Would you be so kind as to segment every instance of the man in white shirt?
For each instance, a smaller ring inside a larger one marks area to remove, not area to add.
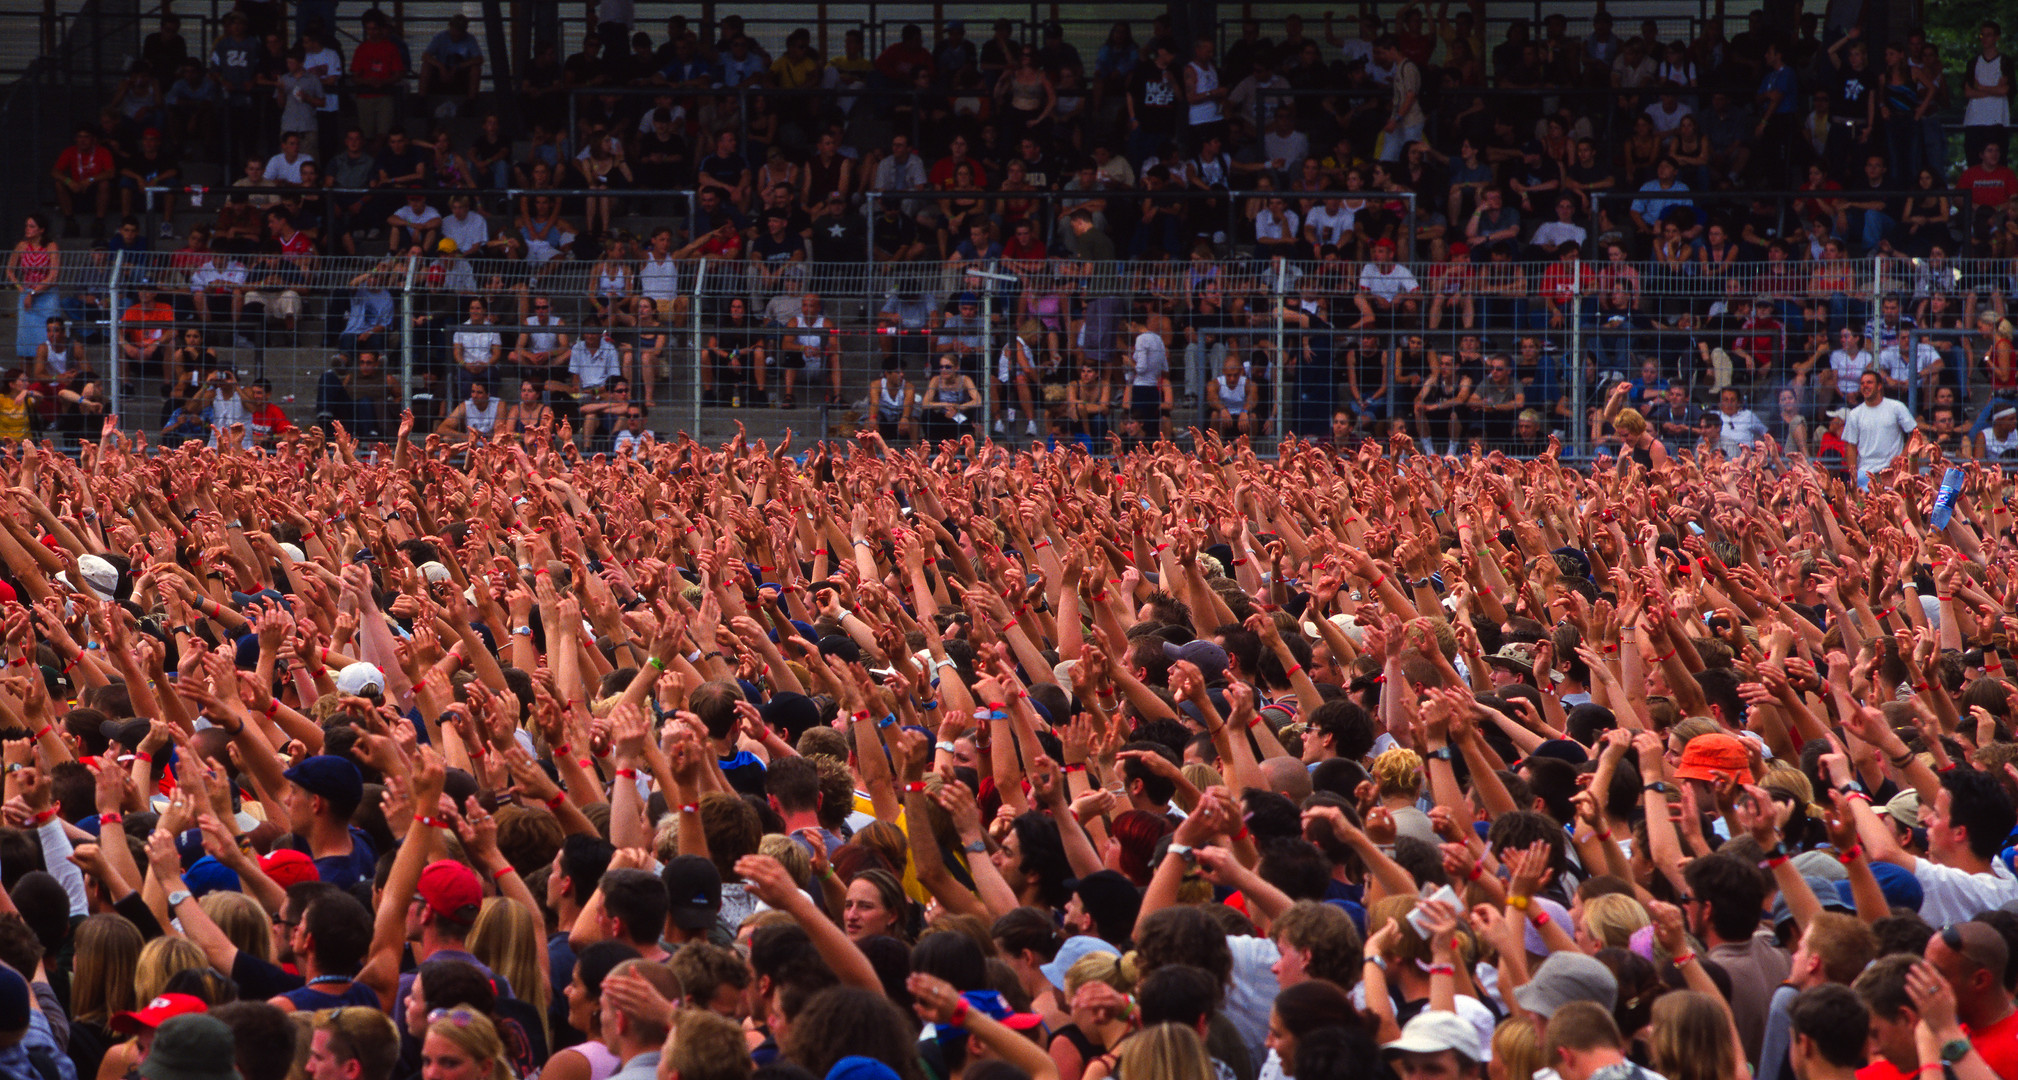
[[[1726,455],[1733,458],[1767,434],[1766,427],[1753,411],[1742,407],[1739,393],[1735,388],[1726,387],[1720,391],[1717,416],[1721,423],[1720,447]]]
[[[1586,229],[1574,222],[1579,205],[1575,196],[1565,195],[1557,199],[1556,208],[1557,218],[1538,227],[1533,234],[1530,241],[1534,246],[1552,255],[1556,254],[1564,243],[1573,242],[1582,247],[1588,235]]]
[[[418,247],[424,252],[431,251],[438,236],[442,220],[438,211],[428,205],[424,194],[416,193],[407,196],[406,203],[388,217],[387,222],[390,252],[403,255],[409,247]]]
[[[651,440],[656,438],[655,434],[644,426],[645,413],[643,407],[634,403],[629,405],[624,415],[623,424],[615,434],[613,444],[613,452],[622,455],[635,449],[640,453],[643,449],[643,440]]]
[[[301,166],[314,160],[313,156],[302,152],[302,136],[296,132],[288,132],[282,136],[280,152],[269,158],[264,167],[264,175],[267,180],[277,185],[301,186]]]
[[[1382,238],[1373,244],[1374,261],[1363,267],[1359,279],[1359,292],[1354,295],[1354,302],[1360,313],[1355,329],[1366,329],[1374,326],[1377,318],[1392,319],[1398,312],[1413,320],[1419,312],[1419,283],[1408,268],[1394,261],[1395,249],[1391,241]]]
[[[494,380],[493,368],[500,358],[502,346],[501,336],[492,325],[486,302],[481,298],[471,298],[468,307],[469,320],[453,335],[452,349],[457,368],[457,384],[452,392],[459,398],[467,396],[470,385],[478,380],[490,385]]]
[[[1874,366],[1874,357],[1863,345],[1861,335],[1853,328],[1846,327],[1839,331],[1840,347],[1832,351],[1829,362],[1834,378],[1834,388],[1838,397],[1848,404],[1857,400],[1859,382],[1863,374]]]
[[[1933,925],[1946,926],[2018,899],[2018,881],[1997,854],[2018,818],[2011,799],[1995,775],[1965,766],[1938,775],[1916,758],[1905,770],[1904,779],[1924,788],[1936,782],[1940,787],[1931,805],[1923,800],[1920,808],[1928,839],[1926,856],[1916,856],[1900,847],[1888,816],[1881,818],[1858,785],[1843,755],[1823,755],[1821,763],[1835,789],[1859,795],[1846,800],[1856,817],[1859,835],[1870,861],[1891,863],[1911,871],[1924,892],[1919,915]],[[1886,728],[1887,744],[1877,748],[1889,757],[1911,756],[1904,742]]]
[[[1870,475],[1885,468],[1904,450],[1907,438],[1917,425],[1910,411],[1901,402],[1885,397],[1884,380],[1877,371],[1867,371],[1859,379],[1859,390],[1862,400],[1845,419],[1842,437],[1853,450],[1852,460],[1847,463],[1855,472],[1860,487],[1868,485]]]
[[[1133,322],[1129,325],[1136,333],[1134,346],[1126,365],[1130,388],[1127,432],[1131,439],[1153,438],[1162,432],[1162,414],[1172,406],[1167,346],[1163,338],[1143,323]]]
[[[470,257],[482,257],[490,240],[490,225],[480,210],[476,209],[469,196],[457,195],[450,199],[451,213],[447,218],[440,219],[439,225],[442,237],[455,242],[457,250]]]
[[[1328,196],[1319,206],[1311,208],[1305,216],[1303,233],[1305,241],[1311,246],[1312,258],[1340,245],[1351,233],[1355,214],[1343,207],[1342,199]]]
[[[619,348],[601,327],[591,326],[585,329],[583,337],[571,347],[568,368],[570,380],[558,388],[577,395],[600,388],[612,378],[622,375],[629,379],[630,351],[628,347]]]

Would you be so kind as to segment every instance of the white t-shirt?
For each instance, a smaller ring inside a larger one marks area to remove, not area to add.
[[[463,348],[461,363],[466,366],[480,366],[489,364],[494,360],[501,345],[501,335],[487,324],[467,324],[454,335],[453,342]]]
[[[1168,372],[1168,356],[1167,347],[1163,339],[1153,332],[1145,331],[1135,339],[1130,379],[1133,386],[1157,386],[1161,377]]]
[[[1328,209],[1321,204],[1307,211],[1305,222],[1313,231],[1317,245],[1337,245],[1351,233],[1355,216],[1353,211],[1342,206],[1336,211]]]
[[[490,239],[489,223],[481,214],[472,209],[466,218],[458,219],[453,213],[440,220],[440,227],[443,237],[454,241],[459,251],[469,253],[477,250]]]
[[[1971,98],[1966,102],[1963,122],[1964,126],[2004,126],[2011,122],[2009,97],[2001,96]],[[2002,56],[1995,60],[1985,60],[1980,53],[1970,59],[1975,83],[1985,87],[1995,85],[2001,77]]]
[[[289,162],[283,154],[277,153],[267,161],[264,172],[266,179],[275,183],[301,184],[301,165],[315,160],[311,155],[304,153],[298,154],[294,161]]]
[[[416,212],[409,203],[398,208],[392,216],[417,229],[423,230],[438,226],[442,216],[433,208],[425,204]]]
[[[1362,269],[1359,279],[1360,288],[1387,301],[1392,301],[1405,293],[1417,291],[1418,283],[1409,269],[1396,262],[1386,273],[1381,271],[1376,263],[1368,263]]]
[[[1279,218],[1272,208],[1264,208],[1256,214],[1254,225],[1257,241],[1294,241],[1299,237],[1300,223],[1296,211],[1285,209]]]
[[[1943,866],[1923,857],[1917,859],[1913,872],[1923,890],[1924,897],[1919,914],[1932,925],[1942,925],[1970,919],[1979,913],[2018,899],[2018,882],[2001,858],[1993,860],[1990,873],[1973,874],[1958,868]]]
[[[1927,342],[1916,342],[1914,350],[1915,362],[1910,371],[1904,360],[1901,349],[1896,345],[1881,350],[1877,355],[1878,364],[1888,378],[1902,383],[1916,373],[1925,371],[1942,360],[1939,351]]]
[[[1870,351],[1860,351],[1853,356],[1845,351],[1840,349],[1832,351],[1829,362],[1836,379],[1838,394],[1846,399],[1855,399],[1861,375],[1872,367],[1874,361]]]
[[[1571,222],[1551,221],[1538,227],[1532,237],[1532,243],[1537,246],[1554,248],[1566,242],[1576,242],[1581,247],[1588,236],[1586,229]]]
[[[1844,423],[1843,436],[1845,441],[1857,449],[1859,474],[1868,474],[1882,469],[1904,450],[1907,437],[1917,426],[1911,412],[1897,399],[1883,398],[1877,405],[1861,404],[1851,410]]]
[[[339,54],[332,49],[325,48],[317,52],[306,55],[303,62],[305,71],[315,75],[319,80],[343,75],[343,63]],[[325,83],[321,89],[324,101],[317,111],[334,114],[339,108],[338,86]]]

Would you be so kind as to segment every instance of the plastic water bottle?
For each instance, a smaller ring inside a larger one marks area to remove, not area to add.
[[[1964,483],[1964,471],[1957,467],[1950,467],[1945,471],[1930,517],[1931,524],[1937,529],[1945,529],[1951,518],[1954,504]]]

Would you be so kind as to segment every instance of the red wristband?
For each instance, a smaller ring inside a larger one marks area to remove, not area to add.
[[[118,825],[123,823],[123,814],[116,812],[110,813],[101,813],[98,817],[101,826],[108,825]]]
[[[543,801],[544,805],[551,811],[557,812],[560,807],[567,802],[567,795],[565,791],[557,791],[554,796]]]
[[[625,779],[635,779],[637,775],[637,771],[632,768],[620,768],[615,771],[615,777]]]
[[[515,872],[515,868],[508,864],[491,874],[494,881],[501,881],[504,876]]]
[[[33,737],[36,741],[52,732],[54,726],[50,724],[46,724],[35,732]]]

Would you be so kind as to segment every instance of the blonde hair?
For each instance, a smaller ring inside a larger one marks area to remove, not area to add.
[[[134,995],[136,1001],[149,1001],[161,994],[171,978],[182,971],[203,969],[209,965],[202,948],[182,937],[159,937],[146,942],[139,954],[134,976]]]
[[[1583,904],[1585,930],[1600,948],[1628,948],[1633,932],[1651,924],[1648,911],[1634,897],[1621,894],[1607,894],[1589,898]]]
[[[427,1037],[441,1036],[479,1061],[489,1060],[489,1080],[516,1080],[506,1057],[504,1045],[492,1021],[484,1014],[466,1006],[458,1006],[448,1011],[449,1015],[428,1024]]]
[[[545,948],[542,922],[518,902],[502,896],[485,899],[467,937],[466,948],[492,970],[502,975],[522,998],[537,1009],[544,1033],[548,1027],[547,1014],[551,999],[551,985],[539,969],[539,952]]]
[[[1648,424],[1644,416],[1636,409],[1628,407],[1620,410],[1612,419],[1613,428],[1623,435],[1636,436],[1647,431]]]
[[[790,875],[795,885],[802,889],[809,887],[812,871],[810,857],[798,842],[785,834],[773,833],[762,837],[759,846],[759,853],[776,859]]]
[[[1392,747],[1378,756],[1373,763],[1371,773],[1381,797],[1398,796],[1415,796],[1420,793],[1422,782],[1422,758],[1412,750],[1401,747]]]
[[[1499,1068],[1501,1080],[1529,1080],[1546,1064],[1541,1040],[1532,1021],[1525,1017],[1503,1020],[1494,1031],[1490,1047],[1493,1061]]]
[[[268,963],[275,961],[271,917],[257,901],[240,892],[219,890],[209,893],[200,899],[199,905],[236,948]]]
[[[1086,954],[1068,968],[1065,974],[1066,1000],[1070,999],[1084,985],[1095,982],[1104,983],[1124,995],[1131,994],[1139,977],[1134,955],[1122,956],[1102,952]]]
[[[1198,792],[1204,792],[1215,786],[1225,786],[1225,781],[1221,773],[1212,766],[1199,762],[1193,762],[1181,766],[1180,773],[1192,786]],[[1197,797],[1188,795],[1181,787],[1173,798],[1188,814],[1197,806]]]
[[[123,916],[112,913],[102,913],[85,918],[78,926],[73,937],[75,947],[70,1002],[73,1020],[106,1025],[111,1016],[136,1009],[135,972],[145,942],[138,928]]]
[[[1734,1074],[1739,1056],[1722,1004],[1696,991],[1674,991],[1657,998],[1652,1006],[1650,1045],[1653,1069],[1669,1080],[1726,1080]]]
[[[1368,938],[1373,938],[1388,922],[1405,919],[1415,908],[1418,898],[1410,894],[1382,897],[1367,909]],[[1391,944],[1383,953],[1383,959],[1390,961],[1418,961],[1427,966],[1431,957],[1429,942],[1407,927],[1394,937]]]
[[[1144,1028],[1120,1044],[1115,1075],[1131,1077],[1153,1077],[1157,1080],[1214,1080],[1216,1071],[1202,1041],[1194,1029],[1175,1023],[1161,1023]]]

